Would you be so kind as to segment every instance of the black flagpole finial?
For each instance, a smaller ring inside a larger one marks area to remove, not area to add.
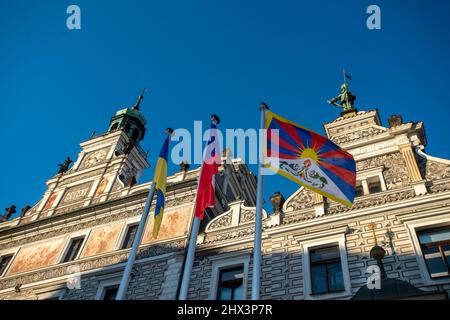
[[[216,125],[220,123],[220,119],[216,114],[212,114],[211,117],[211,122],[212,122]]]

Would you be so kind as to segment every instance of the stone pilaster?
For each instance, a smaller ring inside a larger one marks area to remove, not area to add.
[[[323,196],[319,194],[314,192],[314,200],[315,206],[314,204],[316,218],[317,217],[319,217],[325,214],[325,205],[324,198]]]
[[[400,151],[406,163],[407,170],[411,180],[411,183],[414,188],[416,195],[424,194],[427,193],[427,188],[426,190],[425,182],[422,177],[417,163],[413,151],[411,144],[405,144],[399,146]]]

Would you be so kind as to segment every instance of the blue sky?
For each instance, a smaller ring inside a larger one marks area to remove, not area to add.
[[[266,101],[273,111],[323,134],[322,124],[337,118],[339,110],[327,104],[326,100],[337,94],[342,80],[342,68],[346,68],[353,78],[351,89],[357,96],[357,106],[360,110],[379,109],[384,125],[391,114],[402,114],[405,121],[424,121],[429,143],[427,153],[450,159],[448,138],[450,67],[450,20],[448,16],[450,2],[443,0],[423,1],[354,1],[350,0],[292,1],[209,0],[121,1],[43,1],[1,0],[0,5],[0,95],[2,151],[0,166],[3,170],[0,191],[0,209],[16,203],[18,210],[28,204],[34,205],[46,190],[45,181],[57,172],[58,166],[68,155],[75,159],[80,149],[78,143],[88,139],[93,131],[104,132],[112,115],[119,109],[133,104],[143,87],[151,88],[141,106],[148,121],[146,137],[142,144],[144,150],[150,149],[150,163],[154,163],[163,139],[162,134],[166,127],[193,129],[193,120],[208,120],[212,112],[221,116],[221,128],[256,128],[259,124],[259,102]],[[278,189],[287,197],[298,188],[296,184],[279,176],[271,176],[265,191],[267,197]],[[381,6],[382,30],[366,29],[366,8],[373,3]],[[66,9],[72,3],[81,7],[81,30],[67,30],[66,25]],[[154,174],[150,168],[140,182],[149,181]],[[179,169],[172,163],[169,168],[170,174]]]

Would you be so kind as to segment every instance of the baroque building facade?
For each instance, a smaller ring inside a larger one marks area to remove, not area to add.
[[[263,212],[261,299],[448,299],[450,288],[450,161],[430,156],[423,151],[427,143],[423,122],[404,122],[400,116],[390,116],[388,126],[383,126],[377,110],[359,112],[353,109],[324,126],[327,137],[355,156],[357,167],[357,196],[351,209],[335,203],[301,187],[286,199],[278,192],[271,197],[273,212]],[[47,181],[48,190],[37,204],[15,219],[0,221],[0,299],[112,299],[115,295],[148,193],[150,183],[138,184],[139,176],[149,165],[139,143],[144,136],[146,121],[139,109],[140,99],[135,106],[121,110],[112,118],[107,132],[81,143],[81,151],[72,167]],[[249,299],[251,290],[252,258],[256,194],[256,179],[241,159],[231,159],[225,153],[224,162],[216,179],[216,207],[208,211],[197,239],[196,252],[187,299]],[[190,170],[188,165],[182,163],[180,172],[168,177],[165,214],[158,238],[152,239],[153,216],[147,223],[126,295],[126,299],[177,299],[192,220],[199,168]],[[380,286],[369,289],[367,284],[374,271]]]

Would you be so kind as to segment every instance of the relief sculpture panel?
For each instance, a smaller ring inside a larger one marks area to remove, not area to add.
[[[410,182],[410,178],[407,167],[406,162],[403,156],[399,151],[394,153],[386,154],[381,156],[369,158],[369,159],[358,161],[356,163],[356,167],[357,171],[372,168],[384,166],[383,174],[386,184],[387,189],[389,190],[407,186]]]
[[[68,188],[64,195],[64,196],[61,202],[61,205],[71,204],[72,203],[83,200],[88,194],[90,189],[91,189],[92,183],[93,182],[90,182]]]

